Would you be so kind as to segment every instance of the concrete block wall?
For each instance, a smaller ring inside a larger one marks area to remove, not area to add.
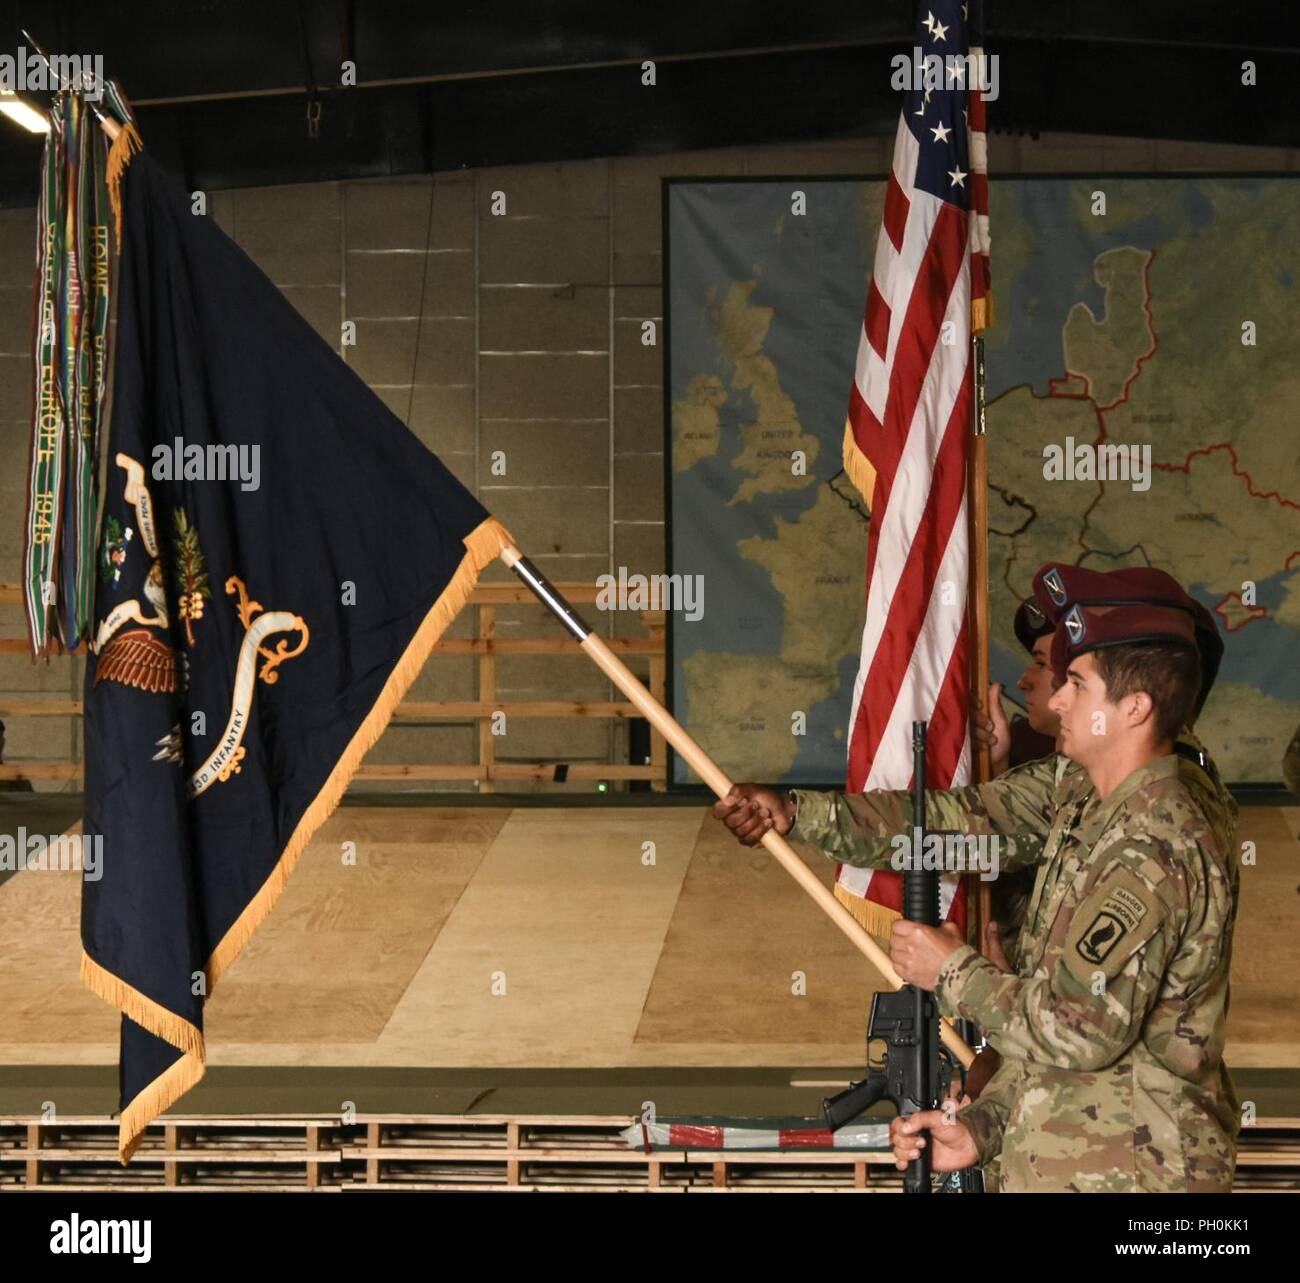
[[[888,167],[891,137],[439,173],[433,176],[210,192],[210,213],[386,403],[514,533],[527,552],[553,580],[590,580],[604,572],[657,573],[664,569],[662,348],[641,345],[641,322],[662,319],[661,176],[851,173],[880,174]],[[0,583],[18,581],[31,405],[30,339],[34,212],[0,210]],[[989,167],[994,174],[1052,172],[1300,171],[1300,151],[1073,135],[992,136]],[[626,728],[609,722],[513,720],[498,757],[626,761]],[[617,696],[586,658],[504,657],[497,664],[498,698],[609,699]],[[390,728],[369,761],[474,761],[478,731],[466,725]],[[80,660],[33,666],[21,655],[0,655],[0,696],[80,697]],[[51,761],[80,753],[80,727],[74,719],[9,719],[8,758]],[[472,699],[478,695],[474,662],[448,656],[431,660],[411,693],[417,699]],[[497,608],[497,636],[561,633],[532,606]],[[0,605],[0,634],[22,635],[21,607]],[[587,612],[605,632],[636,630],[637,619]],[[342,346],[343,322],[355,322],[356,345]],[[590,784],[547,785],[537,789],[586,791]],[[464,615],[453,635],[470,636],[472,619]],[[491,469],[497,451],[506,457],[504,477]],[[504,195],[505,213],[493,214],[494,193]],[[511,580],[504,567],[494,567],[488,579]]]

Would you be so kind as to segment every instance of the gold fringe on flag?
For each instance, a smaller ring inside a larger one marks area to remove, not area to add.
[[[108,971],[82,950],[79,978],[88,989],[156,1036],[182,1051],[183,1055],[128,1104],[119,1121],[119,1157],[122,1164],[127,1164],[139,1145],[149,1123],[200,1080],[205,1071],[206,1058],[203,1034],[199,1029]]]
[[[971,304],[971,313],[972,333],[977,335],[993,325],[995,317],[992,294],[989,294],[982,298],[972,299]]]
[[[119,1123],[119,1156],[122,1164],[126,1165],[137,1150],[150,1123],[173,1103],[198,1083],[206,1070],[205,1058],[185,1054],[135,1097],[122,1112]]]
[[[875,486],[876,471],[858,445],[854,436],[851,420],[846,418],[842,447],[842,463],[845,471],[869,507]]]
[[[89,989],[155,1035],[181,1050],[202,1059],[204,1055],[203,1033],[188,1021],[172,1012],[104,968],[83,950],[79,977]]]
[[[837,883],[834,888],[834,896],[875,939],[887,952],[893,924],[902,917],[900,913],[876,902],[857,896]]]
[[[116,242],[120,253],[122,229],[122,209],[120,189],[121,179],[132,155],[143,147],[139,134],[130,122],[121,122],[119,131],[110,146],[106,169],[106,181],[115,218]]]
[[[269,876],[211,954],[206,969],[207,997],[276,903],[300,857],[314,835],[337,806],[366,753],[381,736],[396,709],[443,633],[466,605],[481,572],[515,539],[501,523],[489,516],[463,540],[467,550],[453,576],[434,603],[388,677],[385,686],[312,803],[307,807]],[[122,1110],[119,1128],[119,1157],[126,1165],[149,1124],[202,1078],[205,1068],[204,1036],[197,1028],[146,997],[83,954],[81,977],[86,986],[159,1037],[186,1053],[133,1099]]]

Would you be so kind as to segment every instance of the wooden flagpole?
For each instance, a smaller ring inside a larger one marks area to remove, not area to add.
[[[582,649],[680,754],[720,799],[730,793],[733,783],[716,764],[588,625],[580,618],[565,598],[512,544],[501,551],[501,558],[579,642]],[[881,947],[803,862],[784,837],[769,829],[762,839],[762,844],[882,975],[895,991],[904,985]],[[944,1043],[965,1068],[971,1064],[975,1055],[945,1017],[940,1030]]]

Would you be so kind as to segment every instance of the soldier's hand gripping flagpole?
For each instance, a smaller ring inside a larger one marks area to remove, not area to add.
[[[690,765],[719,799],[725,797],[734,785],[728,777],[587,624],[539,570],[511,544],[500,552],[500,557],[577,640],[582,649]],[[880,946],[802,861],[784,837],[769,829],[762,838],[762,844],[896,991],[904,985]],[[943,1043],[968,1068],[975,1054],[945,1018],[941,1028]]]

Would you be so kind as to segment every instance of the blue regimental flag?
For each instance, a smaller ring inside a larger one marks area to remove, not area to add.
[[[433,646],[467,600],[480,571],[513,541],[507,532],[338,357],[214,222],[191,212],[190,198],[143,151],[132,158],[121,183],[124,212],[112,409],[90,654],[85,677],[85,834],[102,838],[102,879],[83,884],[83,980],[122,1012],[120,1157],[127,1162],[148,1123],[203,1076],[206,999],[275,902],[309,840],[334,807]]]

